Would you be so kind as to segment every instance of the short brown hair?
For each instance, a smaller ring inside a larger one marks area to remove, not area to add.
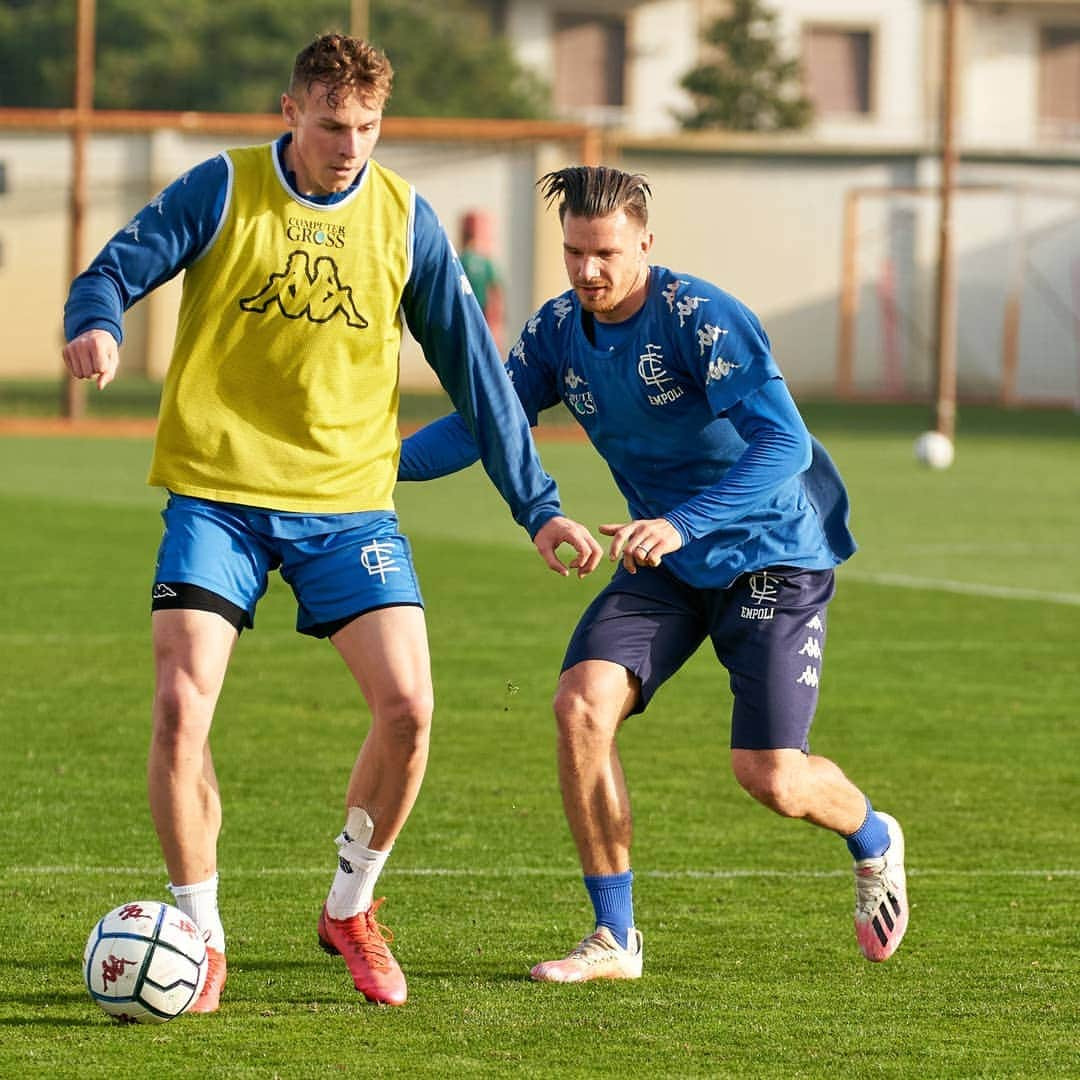
[[[548,206],[559,198],[558,210],[561,222],[567,213],[588,218],[606,217],[621,210],[644,226],[648,224],[647,197],[651,196],[651,189],[644,174],[630,174],[614,168],[601,166],[575,166],[545,174],[537,183]]]
[[[369,105],[384,106],[390,95],[394,73],[391,63],[384,53],[361,39],[339,33],[326,33],[318,36],[298,54],[295,60],[288,91],[294,99],[299,93],[310,91],[313,85],[320,84],[327,88],[326,101],[333,108],[337,108],[343,99],[353,94]]]

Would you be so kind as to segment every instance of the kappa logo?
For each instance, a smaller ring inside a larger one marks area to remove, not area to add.
[[[386,585],[387,575],[391,573],[400,572],[400,566],[396,565],[394,554],[394,546],[390,543],[376,540],[361,548],[360,557],[361,564],[371,577],[379,577],[382,584]]]
[[[805,624],[806,628],[820,633],[824,631],[824,625],[819,613],[815,613],[815,615]]]
[[[557,320],[556,327],[560,328],[563,322],[572,310],[573,306],[571,300],[565,297],[560,297],[553,302],[552,306],[552,310]]]
[[[517,359],[523,367],[528,366],[525,351],[525,344],[523,338],[519,338],[510,351],[511,358]]]
[[[709,298],[705,297],[690,296],[678,298],[678,290],[682,287],[689,286],[690,282],[678,278],[664,289],[662,295],[667,303],[669,310],[672,314],[678,314],[680,328],[684,326],[687,318],[703,303],[707,303]]]
[[[688,296],[679,300],[676,305],[676,310],[679,316],[679,324],[680,328],[684,326],[687,318],[696,311],[701,304],[709,302],[707,297]]]
[[[463,295],[473,295],[474,293],[470,282],[466,274],[463,271],[459,278],[459,282]]]
[[[138,961],[127,958],[119,958],[110,953],[107,958],[102,959],[101,968],[102,988],[107,990],[110,984],[117,982],[123,977],[127,967],[137,965]]]
[[[156,599],[175,598],[178,594],[168,586],[162,583],[158,583],[153,587],[152,594],[152,599]]]
[[[572,367],[567,369],[563,379],[569,391],[576,391],[580,388],[585,387],[581,393],[570,392],[566,393],[565,400],[568,406],[579,416],[588,416],[595,415],[597,411],[595,400],[585,378],[577,374]]]
[[[200,940],[200,935],[197,926],[187,918],[183,918],[177,921],[176,926],[178,930],[196,940]]]
[[[820,660],[822,656],[822,650],[818,639],[810,635],[797,655],[804,655],[816,660]]]
[[[535,337],[541,322],[541,317],[540,312],[535,312],[528,320],[524,331]]]
[[[667,303],[670,312],[674,313],[679,287],[688,286],[691,282],[681,279],[677,279],[672,282],[663,290],[662,295]]]
[[[815,689],[819,686],[819,678],[817,670],[808,664],[805,669],[796,680],[797,684],[805,685]]]
[[[737,369],[741,366],[721,358],[717,358],[709,363],[707,370],[706,382],[717,382],[729,375],[731,371]]]
[[[289,256],[285,269],[279,273],[272,273],[263,287],[256,295],[239,300],[241,309],[254,313],[263,313],[275,303],[285,317],[292,319],[306,318],[310,321],[321,324],[328,322],[340,313],[351,328],[364,329],[370,324],[357,310],[350,287],[341,284],[336,264],[331,257],[324,255],[315,259],[313,268],[307,251],[295,251]]]

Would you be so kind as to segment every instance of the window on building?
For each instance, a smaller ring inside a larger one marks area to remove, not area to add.
[[[806,93],[813,103],[817,115],[869,115],[873,109],[872,78],[874,58],[873,52],[874,40],[871,30],[841,28],[826,26],[809,26],[804,29],[801,63]]]
[[[555,17],[555,67],[553,85],[555,104],[560,110],[579,111],[583,108],[618,107],[624,105],[624,85],[626,54],[626,21],[619,17],[557,13]]]
[[[1040,76],[1039,115],[1041,126],[1050,135],[1080,137],[1080,26],[1052,27],[1043,27],[1040,43]]]

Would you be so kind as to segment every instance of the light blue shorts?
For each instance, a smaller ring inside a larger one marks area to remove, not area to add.
[[[361,614],[380,608],[404,605],[423,606],[408,540],[399,533],[396,513],[384,511],[323,515],[277,512],[241,505],[209,501],[171,493],[162,514],[165,526],[155,569],[152,610],[178,608],[216,611],[239,629],[253,626],[255,606],[267,589],[269,571],[279,569],[298,602],[297,631],[316,637],[328,637]]]

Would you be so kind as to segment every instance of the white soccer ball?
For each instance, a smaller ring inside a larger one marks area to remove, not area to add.
[[[929,431],[920,435],[916,440],[914,446],[914,453],[917,460],[924,465],[936,469],[947,469],[954,461],[954,446],[949,437],[937,431]]]
[[[103,916],[91,932],[84,953],[83,967],[85,982],[91,996],[104,1011],[122,1023],[158,1024],[166,1022],[181,1014],[195,1002],[205,982],[208,967],[206,947],[201,933],[192,920],[177,908],[160,902],[139,900],[121,905]]]

